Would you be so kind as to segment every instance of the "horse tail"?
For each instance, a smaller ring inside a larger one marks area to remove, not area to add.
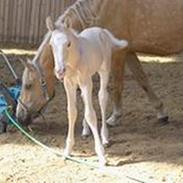
[[[106,37],[107,37],[110,42],[112,46],[112,48],[118,49],[122,49],[127,47],[128,45],[128,41],[126,40],[121,39],[121,40],[116,38],[115,36],[114,38],[114,36],[111,32],[106,29],[103,29],[102,33],[103,32],[105,36]]]

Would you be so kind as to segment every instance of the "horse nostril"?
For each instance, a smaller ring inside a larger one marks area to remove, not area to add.
[[[31,124],[32,120],[30,115],[19,115],[17,118],[20,124],[24,126],[29,126],[27,125]]]
[[[20,123],[21,124],[25,126],[26,126],[31,123],[31,118],[29,114],[23,109],[19,107],[18,109],[17,107],[16,116],[16,117]]]
[[[66,69],[64,67],[62,73],[65,73]]]
[[[65,73],[65,68],[61,69],[60,69],[55,72],[59,75],[61,75]]]
[[[60,69],[56,71],[56,74],[59,76],[63,76],[66,70],[65,68],[61,69]]]
[[[58,69],[59,70],[55,69],[55,74],[57,78],[58,79],[62,81],[63,81],[63,79],[65,75],[66,70],[64,66],[64,68]]]

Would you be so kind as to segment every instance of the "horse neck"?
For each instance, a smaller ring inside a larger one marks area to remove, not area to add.
[[[105,4],[110,0],[77,0],[73,5],[68,8],[67,9],[57,20],[54,24],[58,27],[68,20],[71,21],[72,27],[79,32],[85,28],[96,24],[96,22],[100,16],[101,13]],[[35,61],[39,60],[41,53],[44,49],[45,45],[48,44],[49,41],[51,37],[51,33],[49,32],[48,32],[45,37],[38,49],[37,53],[33,59],[33,61]]]
[[[77,69],[79,62],[81,58],[81,47],[82,45],[80,43],[80,37],[78,36],[73,35],[72,38],[72,44],[73,46],[69,49],[71,49],[69,53],[68,59],[68,63],[71,68],[73,69]]]
[[[60,16],[56,22],[56,26],[58,26],[58,27],[65,22],[67,23],[68,22],[72,24],[73,29],[80,31],[89,26],[96,24],[96,22],[99,18],[101,12],[104,5],[107,1],[108,0],[77,0],[72,6],[68,7],[68,9]]]
[[[48,91],[50,91],[50,94],[51,96],[54,89],[54,79],[55,81],[54,72],[54,59],[52,51],[50,45],[46,45],[42,52],[40,57],[39,61],[38,65],[39,64],[42,70],[47,83]]]

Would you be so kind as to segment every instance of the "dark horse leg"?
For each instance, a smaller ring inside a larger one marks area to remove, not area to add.
[[[165,113],[163,104],[154,92],[149,83],[146,75],[140,63],[140,62],[135,53],[128,53],[126,56],[126,60],[129,68],[134,76],[134,77],[138,83],[146,93],[151,104],[153,105],[157,112],[157,118],[162,122],[167,122],[168,118],[167,114]],[[123,87],[123,83],[120,79],[124,80],[123,79],[124,69],[124,56],[119,58],[120,54],[114,57],[120,61],[116,62],[114,60],[113,75],[113,82],[114,86],[113,97],[113,112],[111,116],[108,120],[107,123],[114,126],[114,125],[119,123],[121,121],[122,111],[122,95],[121,95]],[[123,60],[120,59],[122,58]]]

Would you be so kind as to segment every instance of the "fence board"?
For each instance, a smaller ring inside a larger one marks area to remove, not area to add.
[[[14,4],[13,9],[14,11],[12,13],[13,18],[12,16],[11,32],[11,36],[10,34],[11,37],[11,40],[9,41],[14,42],[15,42],[16,33],[16,29],[17,15],[17,0],[14,0]]]
[[[2,42],[3,41],[3,37],[4,31],[3,32],[4,22],[4,4],[5,0],[1,0],[0,11],[0,41]]]
[[[5,10],[5,17],[4,22],[5,20],[4,24],[4,28],[5,38],[4,36],[3,41],[7,41],[8,33],[8,10],[9,4],[9,0],[6,0],[5,3],[5,8],[4,6]]]
[[[21,25],[22,16],[21,18],[22,14],[22,4],[24,0],[18,0],[17,3],[18,4],[17,9],[18,9],[17,12],[16,29],[15,27],[16,31],[15,35],[16,37],[15,38],[15,42],[18,42],[16,43],[20,42],[21,37],[22,35],[21,34],[21,30],[20,32],[22,24]]]
[[[21,26],[20,24],[21,28],[20,33],[22,35],[20,39],[20,43],[23,43],[25,34],[26,24],[26,13],[27,15],[26,8],[26,4],[28,4],[28,1],[26,0],[27,1],[24,0],[22,3],[22,10],[21,14],[22,12],[21,19]],[[23,23],[24,26],[22,26]]]
[[[33,44],[37,44],[41,41],[43,36],[47,30],[46,29],[45,20],[47,16],[51,15],[54,21],[60,15],[61,15],[66,8],[68,6],[75,2],[77,0],[0,0],[0,44],[3,43]]]

